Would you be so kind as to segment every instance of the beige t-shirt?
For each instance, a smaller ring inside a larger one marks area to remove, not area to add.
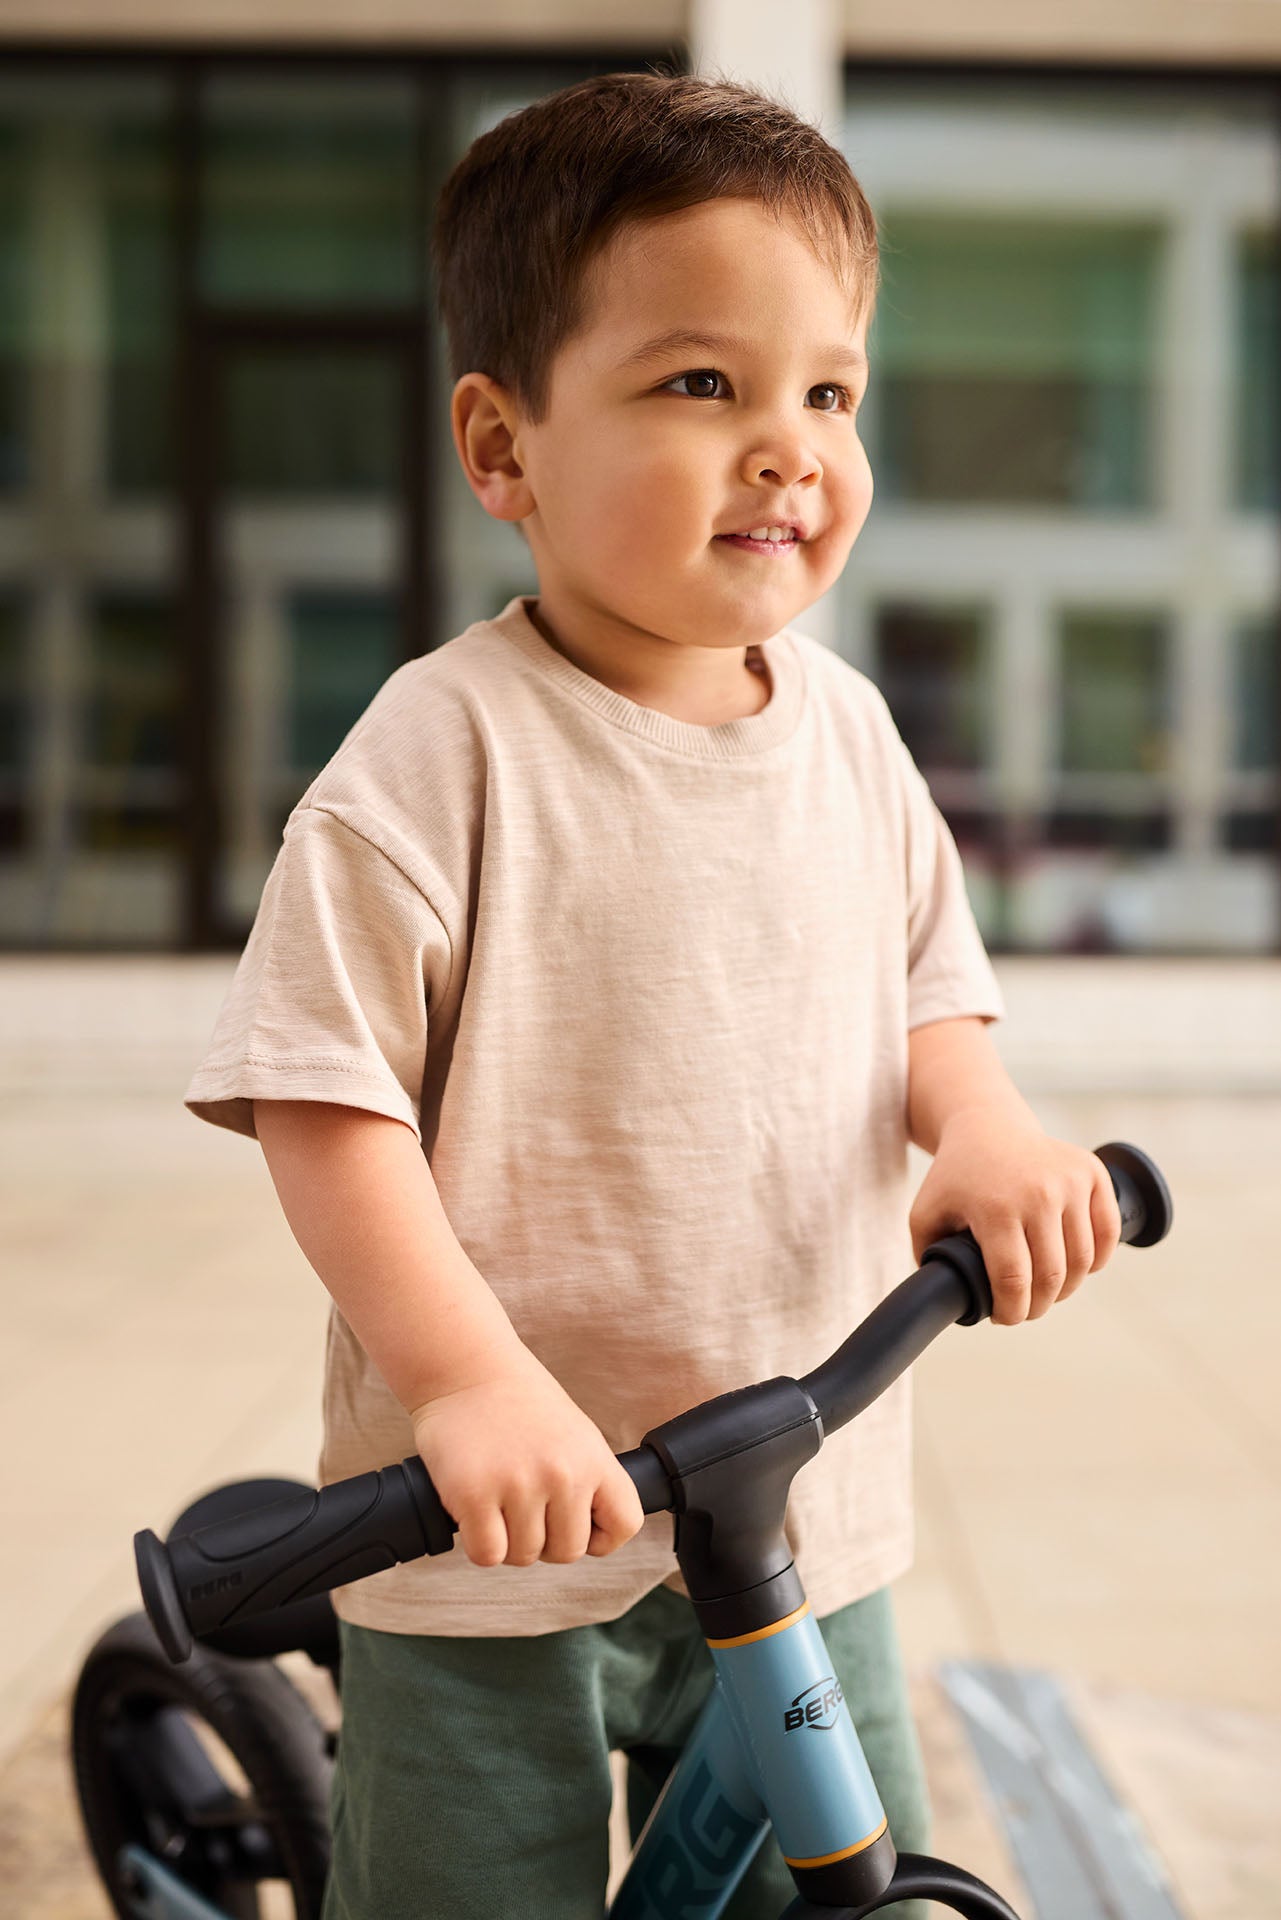
[[[528,1344],[618,1451],[638,1444],[647,1428],[725,1390],[814,1368],[911,1268],[906,1119],[908,1029],[943,1017],[1002,1014],[1001,997],[968,905],[957,850],[875,687],[832,651],[788,628],[763,644],[771,697],[753,716],[702,727],[634,703],[578,669],[542,638],[519,595],[498,615],[395,671],[295,808],[188,1105],[201,1118],[253,1135],[253,1099],[321,1099],[396,1117],[417,1131],[454,1232]],[[682,1592],[669,1515],[654,1516],[613,1555],[562,1565],[476,1567],[457,1545],[338,1590],[340,1616],[377,1629],[450,1635],[525,1635],[616,1617],[661,1581]],[[910,1389],[904,1378],[799,1472],[786,1522],[800,1577],[819,1616],[897,1577],[911,1562]],[[412,1454],[411,1423],[335,1308],[330,1316],[320,1477],[326,1483]]]

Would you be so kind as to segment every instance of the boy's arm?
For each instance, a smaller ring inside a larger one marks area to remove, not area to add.
[[[934,1240],[968,1226],[979,1242],[993,1287],[993,1322],[1008,1325],[1040,1317],[1110,1259],[1120,1241],[1120,1217],[1108,1172],[1093,1153],[1048,1136],[1004,1069],[982,1019],[956,1018],[919,1026],[909,1033],[908,1129],[912,1141],[935,1157],[912,1208],[910,1223],[915,1258]]]
[[[409,1126],[381,1115],[324,1102],[254,1101],[254,1122],[281,1205],[296,1239],[362,1346],[413,1421],[415,1439],[470,1559],[483,1565],[573,1560],[585,1552],[606,1554],[636,1531],[643,1518],[635,1489],[600,1433],[518,1337],[507,1315],[451,1230],[421,1146]]]

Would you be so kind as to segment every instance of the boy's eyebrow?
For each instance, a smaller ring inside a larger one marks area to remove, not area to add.
[[[752,350],[751,343],[738,337],[677,328],[650,339],[625,356],[620,365],[628,367],[687,348],[695,348],[716,353],[730,353],[748,357]],[[832,364],[858,369],[867,369],[868,363],[866,355],[848,343],[842,343],[817,352],[816,358]]]

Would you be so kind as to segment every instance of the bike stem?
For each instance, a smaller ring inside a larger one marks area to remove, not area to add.
[[[817,1453],[823,1442],[823,1423],[814,1399],[796,1379],[780,1377],[721,1395],[647,1432],[641,1444],[657,1454],[670,1483],[677,1560],[705,1638],[721,1645],[755,1637],[805,1608],[805,1594],[785,1532],[786,1503],[796,1472]],[[859,1852],[816,1868],[794,1868],[794,1877],[804,1892],[788,1910],[787,1920],[840,1913],[844,1920],[859,1920],[907,1898],[932,1899],[971,1920],[1019,1920],[995,1891],[957,1867],[925,1856],[897,1855],[888,1829]]]

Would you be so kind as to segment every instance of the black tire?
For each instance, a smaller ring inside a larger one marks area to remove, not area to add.
[[[318,1920],[329,1861],[328,1799],[332,1767],[324,1730],[309,1705],[274,1662],[227,1658],[198,1644],[182,1666],[169,1662],[145,1613],[124,1616],[102,1634],[84,1661],[74,1696],[71,1731],[72,1758],[82,1820],[103,1883],[120,1920],[136,1915],[122,1880],[121,1849],[131,1843],[144,1849],[196,1893],[235,1920],[260,1920],[259,1888],[267,1881],[287,1883],[296,1920]]]

